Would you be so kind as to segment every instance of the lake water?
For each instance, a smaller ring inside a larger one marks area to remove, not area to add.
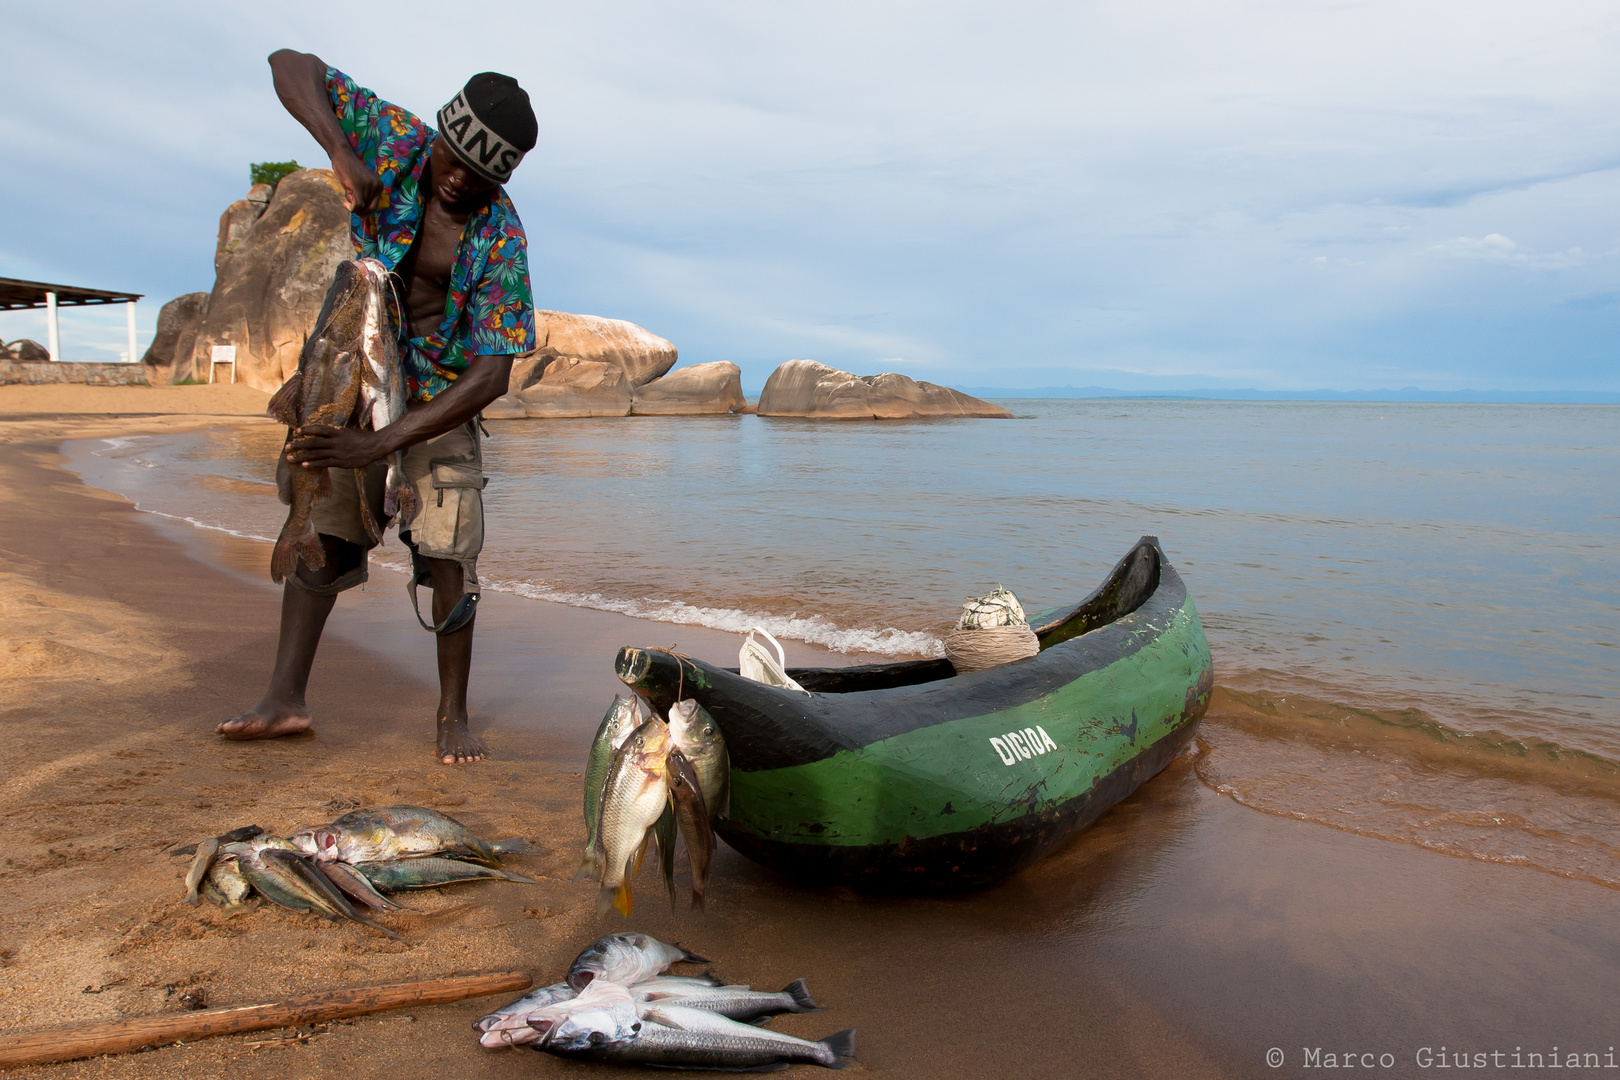
[[[853,423],[731,417],[493,422],[486,442],[488,541],[479,569],[488,586],[539,599],[738,631],[764,625],[788,645],[799,639],[866,656],[937,655],[964,599],[1005,584],[1033,611],[1080,599],[1143,534],[1156,534],[1197,602],[1215,655],[1219,688],[1199,769],[1207,784],[1257,808],[1455,852],[1620,884],[1620,555],[1620,406],[1071,400],[1006,401],[1016,420]],[[282,434],[268,427],[79,443],[69,455],[90,483],[126,494],[143,509],[270,540],[286,514],[273,497],[273,458]],[[401,547],[391,539],[380,556],[402,566]]]

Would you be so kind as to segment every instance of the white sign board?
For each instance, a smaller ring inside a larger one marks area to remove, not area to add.
[[[231,368],[231,381],[234,385],[236,370],[236,345],[213,345],[211,349],[211,362],[209,376],[210,384],[214,381],[214,368],[221,364],[229,364]]]

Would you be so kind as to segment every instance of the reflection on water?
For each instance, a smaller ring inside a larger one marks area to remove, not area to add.
[[[1491,761],[1422,759],[1424,772],[1463,777],[1452,794],[1394,798],[1332,766],[1306,767],[1287,740],[1329,714],[1418,715],[1437,729],[1550,752],[1561,761],[1620,762],[1620,560],[1615,556],[1620,509],[1620,407],[1586,406],[1067,401],[1010,402],[1019,420],[854,424],[729,417],[493,423],[487,444],[489,539],[479,570],[493,586],[533,597],[742,632],[752,625],[853,653],[933,654],[965,596],[1005,583],[1034,611],[1086,595],[1140,534],[1157,533],[1202,611],[1223,688],[1243,691],[1212,712],[1204,778],[1252,805],[1404,838],[1443,832],[1472,848],[1496,850],[1483,837],[1604,835],[1610,819],[1587,804],[1550,814],[1483,786],[1485,773],[1521,783],[1506,752]],[[70,457],[91,482],[129,495],[143,508],[242,535],[273,539],[285,514],[269,493],[280,429],[268,426],[79,445]],[[1261,722],[1262,702],[1303,696],[1323,705]],[[1417,761],[1415,743],[1387,728],[1377,751]],[[1606,855],[1590,845],[1572,871],[1607,880]],[[1580,800],[1587,796],[1533,779],[1531,786]],[[1524,825],[1477,827],[1491,813]]]

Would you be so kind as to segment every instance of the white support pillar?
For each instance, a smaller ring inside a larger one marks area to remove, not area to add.
[[[138,362],[136,332],[136,302],[131,300],[126,302],[128,341],[129,352],[128,356],[129,362],[134,363]]]
[[[53,291],[46,291],[48,353],[52,362],[60,362],[58,312],[57,307],[57,294]]]

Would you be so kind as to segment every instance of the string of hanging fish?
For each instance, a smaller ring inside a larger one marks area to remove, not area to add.
[[[628,918],[633,910],[632,884],[649,849],[655,850],[672,908],[675,902],[676,836],[684,842],[691,873],[691,905],[701,910],[716,839],[711,824],[729,813],[729,758],[719,726],[698,701],[688,698],[671,705],[667,720],[650,711],[641,698],[616,696],[594,737],[584,776],[584,812],[587,836],[584,855],[574,880],[599,880],[599,913],[613,910]]]

